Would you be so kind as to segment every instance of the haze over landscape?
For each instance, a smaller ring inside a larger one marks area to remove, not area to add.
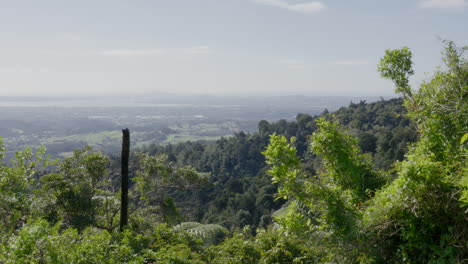
[[[17,1],[0,1],[0,95],[66,95],[89,94],[100,95],[157,92],[208,94],[304,95],[385,96],[394,95],[391,83],[381,79],[376,72],[376,65],[383,50],[392,47],[410,46],[414,52],[414,67],[416,74],[411,82],[418,83],[438,65],[441,44],[437,37],[463,43],[467,40],[466,27],[468,21],[466,0],[386,0],[342,1],[253,0],[147,1],[101,1],[19,0]]]
[[[468,263],[468,0],[39,0],[0,0],[0,264],[130,264],[275,264]]]

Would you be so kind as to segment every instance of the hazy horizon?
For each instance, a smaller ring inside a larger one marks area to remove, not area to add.
[[[439,64],[443,45],[438,38],[452,40],[460,46],[467,45],[468,0],[406,0],[384,1],[367,0],[356,2],[332,0],[278,0],[122,1],[103,0],[99,1],[20,0],[0,2],[0,95],[34,96],[39,95],[73,95],[149,93],[153,91],[183,94],[240,95],[278,95],[301,94],[307,95],[394,96],[392,83],[379,77],[375,66],[386,49],[407,46],[413,51],[415,75],[410,81],[416,86]]]
[[[388,98],[399,97],[399,95],[392,92],[387,94],[359,93],[348,94],[344,93],[336,94],[329,94],[317,92],[315,93],[296,93],[274,92],[270,93],[252,92],[237,92],[239,93],[231,92],[221,93],[199,92],[193,91],[195,92],[159,91],[144,91],[140,92],[107,92],[85,93],[81,93],[77,92],[73,93],[12,93],[0,94],[0,98],[16,97],[49,98],[58,98],[62,97],[73,98],[85,98],[87,97],[92,98],[104,96],[115,97],[136,96],[157,95],[180,96],[200,96],[221,97],[219,98],[228,97],[240,98],[247,97],[288,97],[295,96],[318,97],[383,97]]]

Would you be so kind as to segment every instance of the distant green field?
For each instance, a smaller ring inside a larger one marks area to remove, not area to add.
[[[121,131],[101,131],[103,132],[85,134],[73,135],[66,136],[62,137],[53,137],[47,138],[41,141],[41,144],[50,144],[67,141],[85,141],[88,145],[92,146],[104,144],[109,143],[114,143],[119,141],[121,137]]]
[[[74,134],[63,136],[54,135],[50,133],[38,134],[25,134],[19,129],[15,129],[17,136],[5,137],[4,141],[8,149],[13,150],[18,150],[28,146],[35,148],[41,145],[46,146],[48,152],[53,157],[68,157],[72,154],[74,149],[82,148],[87,145],[97,150],[112,153],[119,153],[121,146],[121,139],[122,135],[120,130],[104,131],[90,133]],[[216,123],[185,123],[181,122],[168,127],[170,129],[149,131],[131,131],[131,140],[132,148],[141,148],[153,144],[175,144],[188,141],[215,141],[222,137],[229,137],[240,130],[239,126],[236,122],[228,121]]]
[[[228,137],[238,130],[237,125],[233,122],[225,122],[217,124],[206,123],[196,124],[182,124],[171,126],[170,129],[175,132],[166,134],[161,131],[153,131],[141,132],[131,131],[131,140],[133,148],[139,148],[153,144],[174,144],[189,141],[196,141],[200,140],[209,141],[215,141],[222,137]],[[94,148],[105,151],[117,151],[120,147],[121,136],[121,131],[103,131],[95,133],[79,134],[64,136],[53,136],[39,139],[37,145],[45,145],[50,147],[51,151],[62,157],[66,157],[70,155],[73,146],[79,146],[88,145]]]

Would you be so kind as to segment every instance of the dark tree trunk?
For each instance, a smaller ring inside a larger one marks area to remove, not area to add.
[[[122,130],[123,134],[122,148],[121,161],[121,176],[122,174],[121,181],[122,179],[121,186],[121,205],[120,226],[120,231],[123,231],[124,227],[128,224],[128,189],[129,179],[128,172],[129,162],[130,140],[130,133],[128,129]]]

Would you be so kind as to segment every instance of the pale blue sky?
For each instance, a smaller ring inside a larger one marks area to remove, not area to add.
[[[324,0],[320,1],[296,0],[105,0],[29,0],[0,0],[0,95],[77,94],[108,93],[143,93],[151,91],[182,93],[233,94],[266,94],[270,95],[293,94],[318,95],[393,95],[393,88],[389,81],[381,80],[376,70],[377,62],[387,48],[397,48],[407,45],[413,50],[416,74],[413,79],[414,84],[418,83],[439,64],[442,45],[436,36],[455,41],[459,46],[468,45],[468,0]]]

